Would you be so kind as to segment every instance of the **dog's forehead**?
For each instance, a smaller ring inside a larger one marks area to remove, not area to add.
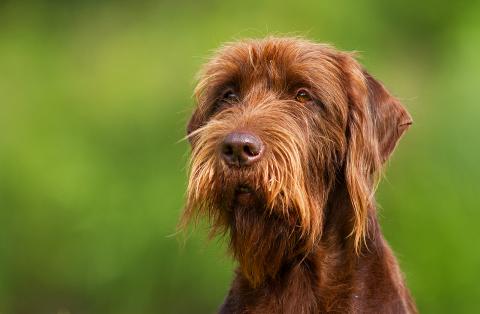
[[[247,89],[254,84],[264,83],[271,87],[284,88],[291,85],[307,85],[314,81],[318,82],[323,77],[329,78],[338,75],[338,69],[335,58],[337,51],[329,46],[295,38],[270,38],[261,40],[250,40],[227,45],[219,51],[211,64],[210,72],[217,76],[223,76],[226,80],[235,82],[241,88]]]

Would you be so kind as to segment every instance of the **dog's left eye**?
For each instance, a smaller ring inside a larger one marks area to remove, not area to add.
[[[313,100],[309,92],[305,89],[299,89],[295,97],[296,100],[302,103],[306,103]]]

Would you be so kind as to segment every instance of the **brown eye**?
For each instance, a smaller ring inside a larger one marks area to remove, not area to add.
[[[221,98],[221,101],[231,103],[237,102],[239,98],[238,97],[236,93],[232,90],[227,90],[223,95]]]
[[[220,94],[214,103],[212,108],[210,112],[215,113],[225,108],[227,108],[236,103],[240,100],[238,96],[233,89],[229,88],[222,93],[224,94]]]
[[[297,92],[295,99],[300,102],[302,103],[306,103],[313,100],[309,92],[305,89],[299,89]]]

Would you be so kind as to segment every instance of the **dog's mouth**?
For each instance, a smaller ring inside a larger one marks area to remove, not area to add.
[[[234,194],[234,203],[241,206],[250,205],[255,201],[255,193],[254,189],[250,186],[245,184],[239,184],[236,188]]]
[[[241,184],[237,186],[236,191],[235,191],[237,195],[240,194],[248,194],[253,193],[253,191],[251,187],[247,185],[243,184]]]

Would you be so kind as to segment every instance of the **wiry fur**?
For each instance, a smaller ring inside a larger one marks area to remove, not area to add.
[[[394,98],[354,60],[351,54],[338,51],[328,46],[297,38],[268,38],[261,40],[248,40],[225,45],[203,69],[195,94],[198,106],[189,123],[188,130],[192,151],[187,203],[181,222],[184,227],[193,216],[208,216],[212,226],[212,235],[229,233],[230,250],[239,263],[238,273],[222,311],[226,313],[284,313],[361,312],[368,309],[384,309],[383,313],[415,312],[396,262],[380,233],[375,214],[374,192],[382,164],[392,152],[399,138],[411,122],[411,118],[398,101]],[[252,132],[264,142],[265,151],[261,159],[250,167],[230,168],[222,161],[219,147],[225,136],[234,131]],[[255,193],[249,204],[236,203],[236,190],[239,185],[248,185]],[[228,87],[239,92],[239,102],[228,106],[218,106],[219,98]],[[302,104],[295,100],[295,92],[302,87],[309,88],[314,101]],[[387,288],[379,305],[374,284]],[[361,307],[355,297],[360,295],[371,298]],[[371,276],[378,282],[364,282]]]

